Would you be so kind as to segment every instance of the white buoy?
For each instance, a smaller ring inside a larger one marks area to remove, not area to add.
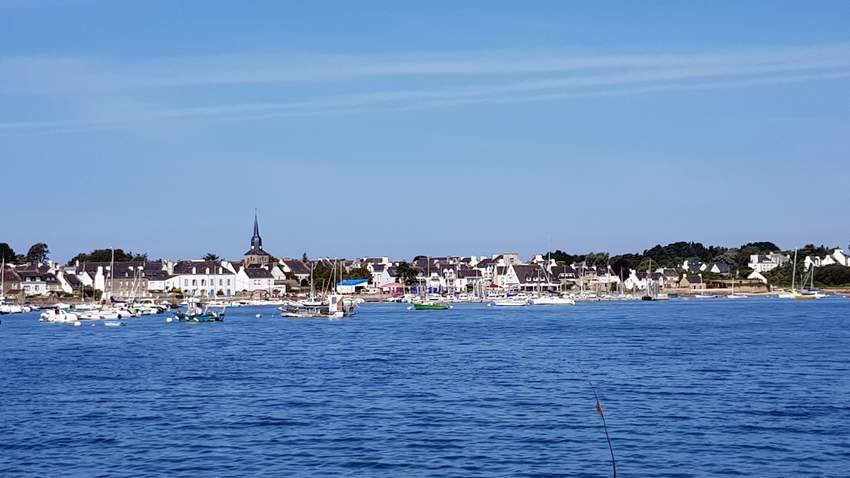
[[[259,314],[256,314],[256,318],[259,319],[261,318],[261,314],[257,313]]]
[[[173,318],[171,317],[167,317],[166,320],[167,323],[169,323],[173,322]]]
[[[78,321],[77,321],[73,323],[73,326],[76,327],[80,327],[81,325],[82,324]]]
[[[412,306],[408,306],[407,309],[408,310],[412,310],[413,308]]]

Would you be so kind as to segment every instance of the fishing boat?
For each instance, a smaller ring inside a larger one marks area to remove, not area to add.
[[[78,323],[78,315],[66,311],[60,308],[54,308],[44,312],[40,316],[40,321],[43,321],[53,323]]]
[[[285,306],[279,308],[282,317],[287,318],[314,318],[341,319],[356,314],[358,309],[358,304],[356,300],[339,295],[333,294],[328,296],[326,301],[310,301],[310,303],[291,303]]]
[[[433,301],[420,301],[412,303],[415,310],[446,310],[451,309],[449,305],[444,303]]]
[[[219,311],[212,310],[209,306],[201,307],[197,304],[190,302],[186,311],[181,311],[177,312],[176,317],[179,322],[205,323],[214,322],[220,322],[224,320],[225,311],[226,307],[222,307]]]

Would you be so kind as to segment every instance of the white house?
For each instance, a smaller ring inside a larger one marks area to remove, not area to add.
[[[373,264],[371,272],[373,285],[379,288],[385,285],[397,282],[396,268],[385,264]]]
[[[16,272],[20,278],[21,282],[21,290],[28,296],[47,295],[53,292],[58,292],[63,291],[60,283],[54,274],[50,272],[45,268],[40,267],[36,269],[16,269]]]
[[[833,252],[827,255],[822,258],[817,256],[807,256],[804,260],[804,266],[806,270],[812,267],[820,267],[837,264],[840,265],[850,267],[850,258],[839,248],[835,248]]]
[[[850,258],[844,253],[842,249],[837,248],[829,255],[825,256],[821,262],[821,266],[831,265],[834,264],[845,266],[850,266]]]
[[[233,295],[236,291],[235,276],[234,272],[230,270],[229,265],[221,261],[181,261],[174,265],[174,276],[173,280],[177,287],[182,290],[184,295],[199,296]]]
[[[285,292],[285,286],[275,286],[275,277],[270,267],[265,266],[253,265],[249,267],[241,267],[235,276],[237,292],[249,292],[251,293],[259,291],[274,294],[276,290],[278,294]]]
[[[751,255],[748,267],[754,271],[761,273],[769,272],[784,265],[790,260],[789,256],[778,253],[773,253],[766,255]]]
[[[624,281],[624,288],[629,291],[644,290],[648,287],[647,286],[646,273],[639,273],[633,269],[629,269],[629,275]]]
[[[752,280],[758,280],[765,284],[769,283],[768,282],[768,279],[760,272],[756,270],[753,271],[753,272],[748,275],[747,279]]]

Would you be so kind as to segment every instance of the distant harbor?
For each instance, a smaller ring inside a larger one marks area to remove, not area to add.
[[[239,260],[224,260],[213,254],[194,260],[153,260],[114,249],[102,249],[79,255],[64,265],[48,260],[44,243],[33,246],[27,256],[7,255],[8,245],[0,244],[4,248],[0,314],[41,307],[66,306],[91,310],[95,304],[129,303],[123,310],[105,312],[106,317],[144,314],[162,307],[173,307],[190,300],[231,306],[262,304],[307,306],[331,296],[356,297],[357,302],[408,302],[422,309],[440,308],[439,303],[480,302],[500,306],[523,305],[573,305],[580,301],[661,300],[680,298],[739,297],[771,295],[794,298],[819,298],[825,294],[815,287],[819,271],[834,273],[850,272],[850,257],[841,249],[809,248],[805,254],[782,252],[772,243],[751,243],[734,250],[704,247],[697,243],[679,243],[656,247],[638,255],[609,256],[598,254],[572,256],[559,251],[535,255],[525,260],[516,253],[501,253],[484,256],[416,256],[410,260],[394,260],[389,257],[333,258],[276,258],[264,249],[256,214],[248,249]],[[839,294],[848,292],[840,287],[830,291]]]

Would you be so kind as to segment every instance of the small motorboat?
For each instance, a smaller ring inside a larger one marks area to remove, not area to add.
[[[515,307],[528,306],[529,302],[526,298],[512,297],[507,298],[499,299],[493,301],[492,304],[493,306],[502,307]]]
[[[574,306],[576,305],[576,301],[572,298],[561,296],[556,296],[545,296],[533,298],[531,301],[531,305],[538,305],[555,306],[559,305]]]
[[[122,327],[126,325],[124,322],[114,321],[105,321],[103,326],[110,327]]]
[[[447,310],[451,307],[447,304],[441,302],[429,301],[422,301],[420,302],[414,302],[412,305],[415,310]]]

